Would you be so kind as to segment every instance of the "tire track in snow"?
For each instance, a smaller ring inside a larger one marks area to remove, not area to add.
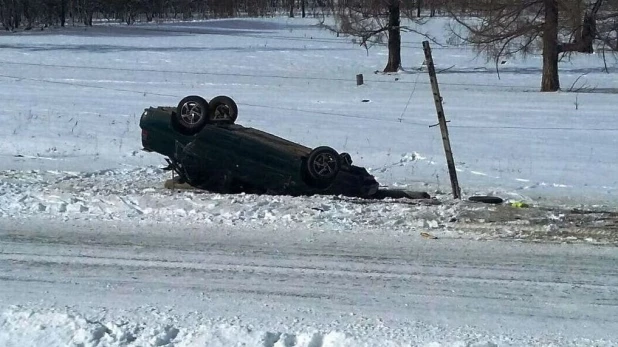
[[[376,235],[351,240],[343,234],[322,234],[309,243],[310,230],[298,230],[292,233],[267,231],[248,233],[215,232],[203,227],[196,233],[184,230],[171,233],[163,229],[157,234],[126,233],[115,229],[120,225],[91,225],[91,232],[69,225],[51,223],[39,231],[17,230],[0,232],[0,302],[30,302],[44,292],[46,299],[58,305],[82,303],[106,307],[110,310],[119,307],[130,309],[142,305],[172,306],[179,312],[202,311],[206,314],[227,317],[232,312],[242,312],[247,320],[254,315],[292,319],[306,310],[322,315],[334,312],[387,317],[405,320],[411,317],[421,317],[430,324],[446,319],[456,326],[474,314],[477,325],[488,327],[497,322],[516,331],[557,321],[567,331],[589,334],[609,333],[618,323],[618,275],[613,265],[618,259],[610,247],[569,246],[508,243],[471,243],[455,240],[424,241],[410,236],[391,237]]]

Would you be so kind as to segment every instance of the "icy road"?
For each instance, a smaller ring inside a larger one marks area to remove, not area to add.
[[[0,306],[0,346],[54,345],[125,345],[132,342],[136,345],[271,346],[384,346],[388,345],[443,346],[544,346],[553,345],[610,346],[618,343],[618,286],[617,253],[615,247],[494,241],[478,242],[450,239],[425,239],[417,235],[351,235],[305,230],[256,230],[164,227],[145,224],[136,228],[89,223],[35,222],[10,226],[5,218],[0,227]]]

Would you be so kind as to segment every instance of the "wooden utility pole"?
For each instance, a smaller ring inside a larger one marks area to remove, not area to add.
[[[425,57],[425,62],[427,66],[433,93],[435,105],[436,109],[444,147],[448,168],[452,189],[454,199],[460,199],[461,195],[460,188],[458,183],[457,174],[450,143],[447,125],[442,104],[442,98],[440,94],[435,69],[430,48],[429,41],[422,41]]]

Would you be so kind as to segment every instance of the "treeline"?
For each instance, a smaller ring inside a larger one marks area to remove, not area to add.
[[[0,21],[6,30],[24,29],[29,30],[36,26],[92,25],[94,20],[109,20],[123,22],[129,24],[139,21],[170,20],[184,20],[248,16],[252,17],[271,16],[282,13],[289,14],[307,15],[308,10],[314,16],[319,9],[326,7],[326,2],[321,0],[0,0]]]
[[[5,30],[29,30],[35,27],[78,25],[91,26],[95,20],[102,20],[122,22],[130,25],[136,22],[148,22],[160,20],[184,20],[239,17],[261,17],[278,15],[299,16],[316,16],[330,13],[341,6],[347,6],[351,8],[368,5],[367,0],[0,0],[0,21]],[[421,16],[421,9],[428,15],[435,15],[442,7],[444,0],[401,0],[405,8],[417,11],[414,15]],[[379,2],[384,0],[372,0],[368,2]]]

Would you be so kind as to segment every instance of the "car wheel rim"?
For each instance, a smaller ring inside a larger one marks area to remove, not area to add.
[[[188,102],[183,104],[181,108],[181,118],[185,123],[193,125],[198,123],[202,117],[202,112],[203,114],[202,108],[198,103],[194,102]]]
[[[219,105],[214,111],[212,120],[226,120],[231,119],[230,110],[228,106],[224,105]]]
[[[313,163],[313,167],[318,176],[323,177],[330,177],[336,173],[337,165],[336,159],[332,155],[327,153],[317,155]]]

